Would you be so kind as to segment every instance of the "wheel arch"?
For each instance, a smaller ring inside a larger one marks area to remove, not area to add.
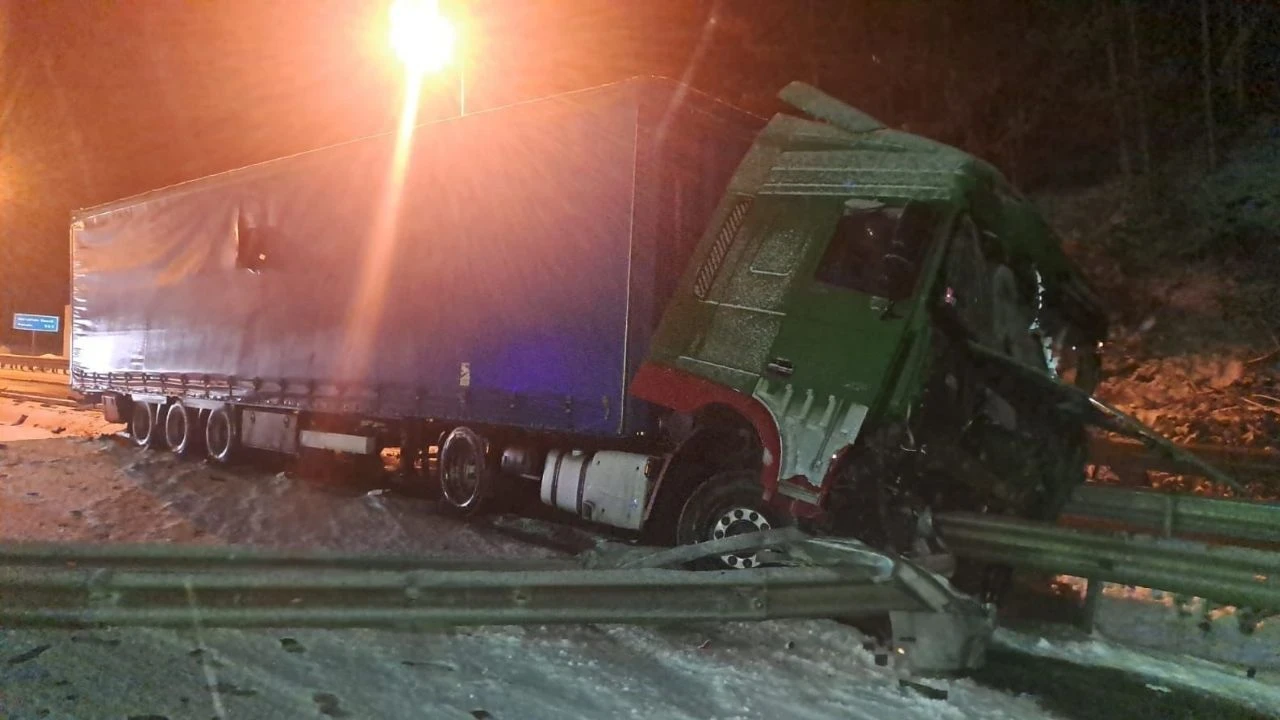
[[[773,416],[759,400],[734,389],[681,370],[646,362],[640,368],[630,387],[633,396],[690,416],[694,418],[693,430],[683,438],[671,453],[650,497],[645,517],[646,525],[652,520],[660,524],[679,511],[678,502],[686,499],[700,480],[710,476],[698,471],[709,469],[696,461],[706,456],[709,444],[715,440],[717,433],[749,431],[758,450],[755,463],[763,498],[770,502],[776,497],[780,470],[781,436]],[[742,469],[729,464],[720,470]]]

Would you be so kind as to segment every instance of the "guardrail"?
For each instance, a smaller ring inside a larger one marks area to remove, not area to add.
[[[1280,504],[1206,497],[1183,494],[1086,484],[1077,488],[1063,512],[1066,520],[1076,519],[1119,523],[1128,527],[1154,531],[1166,537],[1200,537],[1268,543],[1280,543]]]
[[[1215,546],[1200,542],[1129,534],[1074,530],[1010,518],[964,513],[941,514],[935,520],[950,549],[960,556],[980,561],[1087,578],[1093,592],[1098,580],[1178,592],[1257,609],[1280,609],[1280,554],[1250,548]]]
[[[375,627],[418,628],[473,624],[645,623],[851,617],[890,613],[894,652],[915,671],[964,670],[979,664],[992,627],[988,612],[922,566],[851,540],[807,537],[794,528],[747,534],[701,544],[662,550],[607,545],[571,560],[512,560],[367,556],[182,546],[110,546],[51,544],[0,544],[0,625],[72,627],[107,625],[262,627]],[[956,557],[1088,578],[1093,598],[1101,580],[1161,589],[1262,610],[1280,608],[1280,553],[1124,532],[1080,531],[1008,517],[946,512],[935,518],[936,527]],[[1075,499],[1075,509],[1140,524],[1256,539],[1275,538],[1277,506],[1195,498],[1152,498],[1153,493],[1091,488]],[[757,551],[772,566],[740,571],[699,572],[671,569],[695,557]]]
[[[578,562],[387,558],[165,546],[0,545],[0,626],[79,627],[101,625],[264,627],[357,627],[436,628],[445,625],[581,623],[648,623],[850,617],[890,613],[895,657],[914,671],[955,671],[977,667],[993,628],[990,614],[977,603],[906,560],[876,552],[855,541],[811,539],[791,528],[733,537],[696,546],[703,556],[756,550],[790,566],[716,572],[693,572],[665,567],[689,558],[689,547],[663,550],[629,548],[613,553],[592,552]]]
[[[0,354],[0,367],[43,372],[53,372],[65,374],[69,372],[69,362],[67,358],[59,357],[46,357],[4,354]]]

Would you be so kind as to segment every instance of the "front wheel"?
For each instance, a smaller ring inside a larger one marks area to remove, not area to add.
[[[677,544],[692,544],[782,527],[790,524],[790,519],[763,500],[757,471],[732,471],[715,475],[696,488],[685,503],[677,521],[676,536]],[[743,552],[702,559],[696,565],[709,569],[745,569],[761,565],[758,552]]]

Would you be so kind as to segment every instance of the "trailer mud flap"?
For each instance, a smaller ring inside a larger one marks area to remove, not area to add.
[[[132,401],[129,397],[111,393],[105,393],[102,400],[104,417],[107,422],[123,424],[128,422],[132,414]]]

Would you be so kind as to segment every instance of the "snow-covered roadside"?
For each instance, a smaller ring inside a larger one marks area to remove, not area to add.
[[[996,630],[995,645],[1029,655],[1063,660],[1076,665],[1099,667],[1140,675],[1149,681],[1147,687],[1158,692],[1166,692],[1172,687],[1191,689],[1208,695],[1232,700],[1269,717],[1280,717],[1280,686],[1274,677],[1249,677],[1241,668],[1214,662],[1184,654],[1128,646],[1099,634],[1085,639],[1049,638],[1037,633],[1028,633],[1003,628]]]
[[[88,410],[0,398],[0,443],[6,442],[63,437],[92,437],[121,431],[125,426],[107,423],[99,412]]]
[[[1156,590],[1108,583],[1105,587],[1096,620],[1097,630],[1108,639],[1130,645],[1189,655],[1208,660],[1251,668],[1260,676],[1274,678],[1280,683],[1280,616],[1260,620],[1251,633],[1242,630],[1235,607],[1207,604],[1203,598],[1187,598]]]
[[[1034,697],[1082,693],[1084,684],[1106,685],[1107,669],[1060,687],[998,689],[975,679],[928,680],[927,685],[947,691],[947,700],[932,700],[900,687],[893,669],[876,666],[858,631],[830,620],[649,628],[621,626],[482,628],[414,633],[315,630],[267,631],[205,630],[202,644],[193,631],[129,630],[70,632],[0,629],[0,718],[214,717],[216,701],[230,718],[326,716],[375,719],[410,717],[581,718],[1039,718],[1058,717]],[[95,437],[95,417],[79,410],[83,416],[57,439],[6,442],[0,450],[0,538],[108,542],[208,542],[363,552],[535,557],[556,554],[478,525],[443,516],[427,500],[359,487],[321,483],[274,470],[218,467]],[[1138,660],[1100,664],[1068,641],[1045,641],[1074,662],[1130,670],[1144,665]],[[1037,637],[1001,632],[1002,641],[1013,647],[1024,636],[1032,654],[1046,654]],[[1175,671],[1182,660],[1165,654],[1125,651],[1170,663]],[[40,419],[63,422],[59,407]],[[1094,717],[1122,718],[1104,707]]]
[[[948,700],[931,700],[900,687],[894,670],[877,666],[859,631],[831,620],[654,628],[619,626],[485,628],[419,633],[317,630],[270,632],[207,630],[203,652],[192,633],[128,629],[93,633],[0,629],[0,717],[108,718],[155,715],[169,718],[214,717],[214,694],[231,718],[314,717],[335,706],[351,718],[464,717],[478,709],[495,718],[651,717],[656,718],[1047,718],[1034,700],[982,686],[971,680],[929,681],[948,692]],[[0,538],[94,542],[215,542],[348,551],[538,557],[554,553],[478,526],[440,515],[428,500],[310,481],[283,472],[209,466],[95,437],[101,425],[88,413],[0,401],[1,416],[29,415],[19,427],[66,426],[58,439],[6,441],[0,451]]]
[[[71,633],[0,631],[0,656],[49,645],[38,657],[0,668],[0,681],[14,717],[34,716],[44,708],[54,717],[99,718],[134,716],[207,717],[253,718],[329,716],[372,719],[476,717],[563,720],[575,718],[874,719],[1050,718],[1031,698],[1014,696],[963,680],[930,683],[949,690],[948,700],[931,700],[899,687],[893,670],[875,666],[872,655],[860,648],[858,632],[829,621],[802,621],[655,629],[620,626],[486,628],[418,633],[359,631],[203,631],[203,647],[193,631],[127,630]]]
[[[1106,583],[1099,601],[1093,634],[1085,636],[1065,628],[1047,628],[1043,633],[1002,628],[996,632],[995,645],[1035,656],[1067,661],[1074,664],[1114,669],[1138,674],[1148,679],[1150,688],[1182,687],[1230,699],[1270,716],[1280,716],[1280,617],[1262,620],[1251,633],[1242,632],[1233,607],[1207,606],[1201,598],[1183,598],[1157,590]],[[1083,580],[1063,577],[1083,592]]]

